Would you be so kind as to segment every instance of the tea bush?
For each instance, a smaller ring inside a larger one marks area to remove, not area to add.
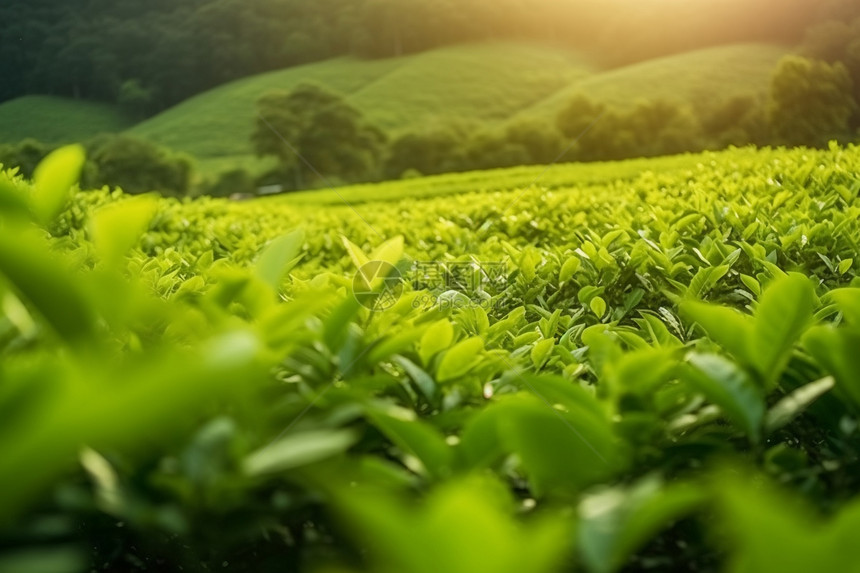
[[[234,203],[219,199],[179,200],[98,191],[69,193],[83,164],[82,150],[64,147],[47,158],[29,182],[8,171],[0,175],[0,492],[0,571],[225,571],[430,572],[796,571],[856,569],[860,380],[860,291],[854,261],[860,239],[860,148],[831,146],[828,150],[740,150],[625,163],[470,173]],[[407,278],[398,289],[368,271],[375,261]],[[456,270],[502,270],[465,289]],[[430,263],[446,280],[430,288],[412,270]],[[395,296],[384,308],[355,296],[358,288]]]

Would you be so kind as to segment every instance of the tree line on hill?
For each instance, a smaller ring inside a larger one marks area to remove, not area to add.
[[[827,20],[812,27],[808,30],[800,49],[800,53],[809,58],[826,62],[830,64],[841,64],[851,77],[854,84],[854,97],[860,102],[860,15],[852,19],[844,18]],[[860,3],[856,3],[856,10],[860,13]]]
[[[518,116],[501,126],[479,127],[452,119],[425,129],[397,134],[389,139],[342,96],[310,83],[289,92],[271,92],[258,100],[258,117],[253,139],[256,154],[276,158],[279,166],[259,180],[296,189],[346,182],[353,182],[564,161],[603,161],[720,149],[730,146],[756,145],[825,146],[830,140],[855,141],[860,127],[860,106],[852,68],[836,58],[832,63],[791,54],[783,59],[775,70],[769,94],[763,101],[751,96],[736,97],[702,108],[667,100],[644,101],[630,108],[615,108],[581,95],[574,95],[555,118]],[[232,182],[242,180],[236,171],[227,175]],[[860,43],[860,18],[855,25]]]
[[[828,20],[810,29],[795,55],[786,56],[775,70],[767,98],[737,97],[698,108],[668,100],[644,101],[628,109],[612,107],[582,95],[574,95],[555,118],[517,116],[501,126],[486,127],[451,118],[424,129],[388,134],[372,124],[345,96],[314,84],[304,84],[291,91],[265,93],[257,102],[258,117],[251,141],[258,156],[274,158],[278,166],[259,177],[239,168],[207,182],[195,174],[192,158],[128,136],[104,135],[87,142],[89,162],[82,181],[86,187],[119,186],[131,194],[156,190],[172,196],[252,194],[261,186],[276,185],[288,190],[451,172],[566,161],[600,161],[717,149],[732,145],[793,145],[824,146],[830,140],[852,141],[860,132],[860,15],[852,20]],[[32,140],[13,145],[0,145],[0,165],[17,166],[27,177],[51,148]]]
[[[163,109],[196,94],[236,78],[337,56],[390,57],[463,42],[496,39],[540,40],[577,49],[616,64],[733,41],[796,41],[810,21],[837,9],[820,7],[820,0],[757,0],[756,10],[750,10],[748,0],[701,0],[694,3],[665,0],[638,4],[623,0],[559,2],[555,0],[337,0],[152,0],[4,0],[0,5],[0,102],[25,94],[40,93],[115,102],[139,118]],[[835,6],[852,5],[852,0],[829,0]]]
[[[87,159],[80,180],[81,187],[87,189],[99,189],[105,186],[120,187],[127,193],[136,194],[157,191],[167,196],[182,197],[192,193],[195,176],[193,159],[185,154],[174,152],[149,142],[128,136],[106,134],[97,136],[84,143]],[[21,175],[31,179],[37,165],[52,151],[57,147],[29,139],[16,144],[0,144],[0,165],[3,169],[16,167]]]
[[[774,72],[769,95],[763,101],[751,96],[737,97],[703,108],[666,100],[644,101],[630,108],[612,107],[582,95],[573,95],[555,118],[518,116],[499,126],[480,126],[453,119],[422,129],[389,135],[374,125],[342,95],[310,82],[291,90],[266,93],[257,101],[257,119],[251,142],[257,155],[275,159],[276,167],[258,177],[238,168],[206,182],[195,175],[192,158],[128,136],[99,136],[87,143],[89,160],[82,182],[86,187],[117,186],[132,194],[157,190],[168,195],[208,194],[216,196],[253,195],[260,186],[278,185],[283,191],[432,174],[556,162],[617,160],[724,148],[730,145],[790,145],[825,146],[829,140],[853,141],[860,132],[860,106],[855,45],[860,45],[860,17],[852,25],[853,39],[842,43],[828,41],[829,62],[796,55],[785,56]],[[0,145],[0,164],[17,167],[28,176],[51,147],[27,140],[17,145]],[[824,54],[817,32],[803,45],[804,52]]]

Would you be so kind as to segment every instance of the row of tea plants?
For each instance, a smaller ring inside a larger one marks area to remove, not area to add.
[[[859,527],[860,291],[854,261],[860,239],[860,147],[826,150],[737,150],[630,164],[474,173],[406,183],[333,191],[317,204],[310,195],[237,203],[206,199],[186,201],[73,189],[84,158],[79,147],[63,148],[47,158],[29,183],[8,170],[0,178],[0,571],[44,573],[86,571],[282,571],[408,573],[594,572],[661,570],[755,572],[860,571],[855,527]],[[504,271],[497,288],[466,292],[447,283],[432,293],[408,280],[417,262],[440,269],[498,263]],[[371,261],[386,262],[406,279],[385,309],[353,295],[357,283],[377,293],[391,284],[362,274]]]

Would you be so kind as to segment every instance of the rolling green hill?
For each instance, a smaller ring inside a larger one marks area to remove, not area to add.
[[[588,73],[590,67],[573,54],[550,48],[514,43],[495,43],[447,48],[400,58],[370,61],[342,58],[257,76],[228,84],[195,97],[131,129],[130,133],[199,157],[204,171],[216,171],[235,163],[255,166],[249,141],[254,121],[254,104],[261,94],[272,89],[289,89],[304,81],[315,81],[345,94],[377,124],[390,131],[426,125],[439,115],[474,122],[502,119],[530,106]]]
[[[467,126],[504,121],[519,114],[552,118],[572,95],[581,93],[616,106],[630,106],[644,99],[673,99],[699,106],[741,95],[764,95],[776,62],[788,51],[784,47],[765,44],[740,44],[695,51],[610,70],[599,70],[578,53],[526,43],[500,42],[450,47],[404,57],[381,60],[336,59],[255,76],[227,84],[190,99],[129,129],[129,133],[196,157],[203,175],[212,175],[240,166],[259,173],[272,162],[254,157],[249,140],[253,128],[255,102],[260,95],[272,89],[289,89],[305,81],[314,81],[347,95],[372,121],[390,132],[419,128],[452,118]],[[101,131],[119,131],[129,126],[112,107],[45,97],[27,97],[0,105],[0,141],[16,141],[29,136],[51,142],[84,139]]]
[[[745,95],[763,96],[768,89],[771,76],[778,62],[789,51],[787,47],[765,44],[742,44],[705,49],[656,59],[592,75],[568,86],[535,105],[527,112],[539,115],[554,114],[573,96],[579,93],[618,107],[630,107],[643,100],[668,99],[690,103],[695,107],[706,107],[710,104]]]
[[[251,153],[249,139],[254,123],[255,103],[258,97],[267,91],[279,89],[288,90],[305,81],[316,82],[343,93],[352,93],[403,65],[405,61],[396,59],[369,61],[358,61],[348,57],[320,63],[296,67],[251,77],[224,85],[194,97],[132,128],[129,133],[201,158],[243,155]]]
[[[288,88],[304,80],[314,80],[350,95],[349,99],[378,124],[390,132],[431,125],[440,117],[474,124],[503,121],[518,114],[552,117],[577,92],[617,106],[630,106],[643,99],[673,99],[699,106],[741,95],[764,95],[775,65],[787,51],[785,47],[763,44],[732,45],[686,53],[607,71],[597,70],[581,56],[556,49],[512,42],[452,47],[395,59],[361,62],[350,59],[340,59],[250,78],[220,87],[194,98],[131,129],[131,133],[197,156],[203,173],[213,174],[240,165],[257,172],[268,164],[254,157],[248,140],[253,126],[254,101],[261,93],[274,88]]]
[[[98,134],[122,131],[132,125],[132,121],[110,105],[48,96],[27,96],[0,104],[0,143],[13,143],[29,138],[52,144],[80,141]]]
[[[577,55],[564,51],[522,44],[485,44],[442,49],[413,57],[409,62],[352,95],[351,101],[366,112],[373,121],[385,129],[398,130],[431,124],[439,118],[448,119],[452,116],[465,121],[488,121],[503,120],[565,87],[591,75],[595,67]]]

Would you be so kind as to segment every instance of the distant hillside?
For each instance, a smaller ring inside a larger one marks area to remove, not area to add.
[[[490,121],[507,119],[513,114],[540,101],[568,85],[581,80],[598,70],[579,55],[562,50],[523,44],[484,44],[441,49],[411,57],[409,62],[352,95],[351,101],[366,112],[373,121],[387,130],[400,130],[428,125],[440,118],[444,120],[453,117],[466,121]]]
[[[492,43],[445,48],[412,56],[382,60],[361,60],[342,58],[261,75],[227,84],[195,97],[131,129],[130,133],[199,157],[205,170],[225,167],[227,156],[245,163],[252,152],[249,141],[253,127],[255,103],[260,95],[271,89],[289,89],[303,81],[315,81],[343,93],[382,128],[394,131],[432,124],[438,116],[474,122],[504,119],[535,103],[588,74],[590,67],[573,54],[557,49],[512,43]]]
[[[834,3],[850,6],[858,0],[530,0],[149,0],[2,0],[0,12],[0,102],[31,93],[45,93],[108,102],[116,101],[117,82],[133,80],[152,92],[148,108],[162,111],[224,82],[297,65],[348,56],[381,58],[420,53],[442,47],[493,41],[552,42],[569,50],[592,54],[604,65],[618,66],[714,46],[752,42],[797,44],[811,24],[831,14]]]
[[[411,56],[379,60],[343,58],[267,73],[227,84],[190,99],[130,129],[128,133],[195,156],[202,173],[212,175],[240,166],[258,173],[273,163],[255,157],[249,141],[255,118],[255,102],[260,95],[274,89],[288,90],[304,81],[317,82],[342,93],[382,128],[392,133],[454,120],[467,126],[501,122],[521,114],[552,119],[574,94],[581,93],[619,107],[631,106],[642,100],[670,99],[700,107],[739,95],[765,95],[776,63],[789,49],[770,44],[742,44],[699,50],[611,70],[601,70],[579,54],[561,49],[524,43],[498,42],[444,48]],[[110,107],[54,98],[30,97],[0,105],[0,141],[16,141],[28,136],[47,141],[81,140],[102,131],[120,131],[130,126]]]
[[[251,77],[224,85],[194,97],[132,128],[129,133],[199,157],[213,157],[239,155],[251,153],[249,140],[255,118],[255,103],[259,96],[269,90],[289,90],[304,81],[318,82],[342,93],[353,93],[402,65],[405,61],[397,59],[372,61],[361,61],[349,58],[340,58],[321,63],[296,67]]]
[[[569,85],[531,108],[528,112],[540,115],[556,113],[573,95],[579,93],[618,107],[632,106],[641,100],[667,99],[689,103],[694,107],[705,108],[730,98],[745,95],[763,96],[767,93],[772,75],[779,60],[790,51],[787,47],[764,44],[744,44],[710,48],[661,58],[592,75]]]
[[[134,123],[112,106],[79,100],[45,96],[26,96],[0,104],[0,143],[14,143],[27,138],[32,138],[47,143],[64,143],[84,140],[100,133],[120,132]]]

